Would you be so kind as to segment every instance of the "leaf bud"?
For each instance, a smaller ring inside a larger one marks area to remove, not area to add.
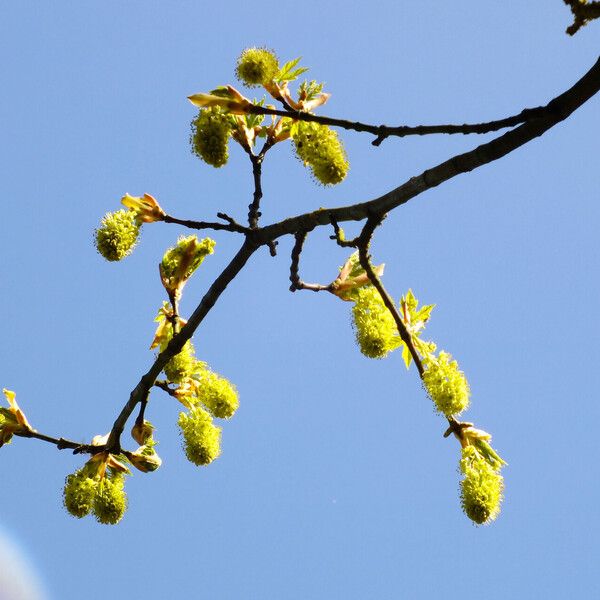
[[[145,473],[155,471],[162,465],[162,461],[154,449],[155,442],[151,440],[147,444],[143,445],[134,452],[126,452],[125,454],[127,458],[135,468]]]
[[[154,427],[149,421],[144,420],[143,422],[136,421],[131,431],[132,438],[141,446],[147,444],[148,440],[151,440],[153,435]]]
[[[269,84],[277,74],[279,70],[278,60],[274,52],[265,48],[252,47],[244,50],[238,59],[236,70],[236,75],[238,79],[250,87],[261,85]]]
[[[3,392],[9,404],[9,408],[0,407],[0,447],[10,443],[14,434],[25,433],[33,430],[23,412],[20,408],[16,401],[16,393],[3,387]]]
[[[134,197],[127,193],[121,198],[121,203],[135,213],[136,220],[139,224],[160,221],[164,220],[166,214],[154,197],[149,194],[145,193],[143,197]]]
[[[434,354],[427,355],[423,362],[425,370],[422,377],[424,386],[435,404],[437,411],[448,417],[462,413],[469,406],[470,390],[465,374],[459,370],[458,363],[452,359],[451,354],[441,351],[436,359]]]
[[[177,244],[166,251],[159,266],[162,283],[168,293],[177,295],[194,272],[202,263],[206,256],[214,252],[215,241],[208,237],[200,240],[194,235],[186,237],[182,236],[178,239]]]
[[[183,439],[183,444],[185,453],[189,461],[199,466],[209,464],[220,455],[220,445],[221,429],[213,424],[211,416],[203,409],[198,407],[194,407],[187,413],[181,412],[179,416],[178,423]]]
[[[133,211],[124,209],[114,212],[108,213],[103,217],[100,227],[95,230],[95,244],[98,251],[107,261],[117,261],[121,260],[132,252],[137,243],[140,230],[140,226],[136,221],[136,217]]]
[[[360,263],[358,251],[355,251],[341,268],[338,277],[330,284],[331,292],[342,300],[349,301],[353,300],[353,295],[356,289],[365,286],[372,284],[365,270]],[[386,265],[382,264],[378,266],[373,266],[373,269],[377,276],[382,277]],[[344,240],[344,232],[340,227],[339,232],[340,239]]]

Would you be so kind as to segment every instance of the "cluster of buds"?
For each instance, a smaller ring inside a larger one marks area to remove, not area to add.
[[[143,420],[135,423],[131,431],[132,438],[141,446],[134,452],[124,451],[123,454],[132,465],[140,471],[145,473],[155,471],[161,466],[162,462],[155,449],[156,443],[153,437],[153,432],[154,428],[150,422]]]
[[[162,283],[170,298],[179,299],[183,288],[196,269],[201,265],[206,256],[214,252],[215,241],[210,238],[199,239],[194,235],[186,237],[180,237],[176,245],[168,249],[165,253],[159,267],[160,274]]]
[[[231,85],[219,87],[208,93],[199,93],[187,96],[191,103],[200,108],[199,114],[192,122],[192,132],[190,140],[193,153],[210,165],[221,168],[228,160],[228,141],[230,134],[249,154],[257,138],[266,138],[268,147],[292,137],[296,153],[305,166],[309,166],[316,180],[324,185],[333,185],[341,182],[346,176],[349,166],[345,151],[336,133],[327,126],[294,119],[294,112],[309,113],[327,102],[331,94],[323,93],[323,85],[313,81],[304,81],[298,88],[295,98],[288,85],[309,69],[298,66],[300,57],[290,61],[281,66],[274,52],[268,49],[252,47],[243,51],[237,62],[236,75],[241,82],[250,87],[262,86],[273,99],[281,103],[290,113],[290,117],[277,118],[273,115],[271,125],[262,125],[264,117],[257,108],[264,106],[265,100],[251,101]]]
[[[11,442],[13,435],[25,434],[33,430],[23,412],[18,405],[16,401],[16,393],[5,388],[4,387],[3,392],[9,404],[9,408],[0,407],[0,447]]]

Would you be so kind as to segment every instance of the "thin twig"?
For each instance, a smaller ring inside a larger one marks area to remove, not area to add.
[[[335,240],[338,245],[342,247],[352,247],[356,248],[359,242],[360,236],[358,236],[350,240],[346,240],[343,231],[336,220],[332,218],[331,223],[334,229],[334,235],[329,238]]]
[[[69,440],[62,437],[58,438],[41,433],[35,430],[24,430],[13,433],[17,436],[27,438],[32,438],[47,442],[56,445],[58,450],[68,449],[72,449],[74,454],[86,453],[93,454],[103,451],[103,447],[80,443]]]
[[[295,243],[291,253],[290,276],[289,278],[291,282],[290,291],[294,292],[298,290],[310,290],[315,292],[324,291],[331,291],[331,284],[325,285],[310,283],[306,283],[301,280],[299,276],[299,262],[304,243],[307,237],[308,233],[306,230],[295,234]]]
[[[319,115],[300,111],[275,109],[262,106],[253,105],[249,109],[250,113],[279,116],[302,121],[314,122],[325,125],[361,132],[371,133],[378,137],[371,143],[376,146],[380,145],[382,141],[388,137],[404,137],[413,135],[450,134],[484,134],[515,126],[533,119],[539,118],[545,115],[545,107],[528,108],[515,115],[497,120],[475,124],[450,124],[438,125],[398,126],[376,125]]]
[[[227,224],[215,222],[211,222],[188,220],[180,219],[169,215],[165,215],[164,222],[177,224],[192,229],[200,230],[204,229],[221,230],[245,234],[249,231],[248,227],[238,224],[235,220],[220,213],[218,213],[218,217],[227,221]]]

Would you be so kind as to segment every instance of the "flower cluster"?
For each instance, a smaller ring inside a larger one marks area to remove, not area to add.
[[[220,447],[221,429],[213,424],[210,414],[199,406],[195,406],[186,413],[181,411],[178,422],[183,439],[185,453],[189,461],[199,466],[209,464],[219,456],[220,452]]]
[[[180,352],[171,359],[164,367],[164,372],[170,382],[175,383],[181,383],[192,376],[196,368],[197,362],[194,351],[194,348],[191,341],[187,341]]]
[[[99,228],[95,230],[95,244],[98,251],[107,261],[120,261],[132,252],[137,243],[140,231],[140,226],[136,219],[135,211],[122,209],[105,215],[102,220]]]
[[[292,128],[291,135],[298,158],[306,165],[310,167],[315,178],[324,185],[334,185],[343,181],[347,174],[349,165],[344,148],[335,131],[324,125],[311,122],[299,121]]]
[[[347,174],[349,165],[343,145],[335,132],[325,125],[294,119],[293,111],[308,113],[327,102],[331,94],[323,93],[323,85],[314,81],[305,81],[300,84],[294,96],[288,85],[309,69],[298,66],[300,58],[293,59],[280,66],[277,57],[273,51],[263,48],[252,47],[243,51],[237,61],[236,76],[241,82],[250,87],[261,86],[275,101],[279,102],[290,112],[290,116],[280,117],[273,116],[270,124],[263,124],[264,116],[258,108],[265,106],[265,99],[251,101],[231,85],[218,87],[208,93],[198,93],[187,96],[191,103],[200,108],[199,114],[192,122],[192,133],[190,139],[193,153],[206,162],[216,167],[224,165],[228,158],[228,140],[231,135],[250,155],[257,138],[265,138],[265,149],[292,137],[296,154],[303,163],[311,168],[314,179],[324,185],[334,185],[343,181]]]
[[[239,80],[250,87],[270,84],[277,74],[279,70],[279,65],[278,60],[274,52],[265,48],[252,47],[244,50],[238,59],[236,70],[236,75]]]
[[[364,355],[370,358],[383,358],[402,344],[393,316],[384,304],[378,291],[372,286],[357,288],[353,295],[355,303],[352,309],[353,325],[355,331],[357,344]]]
[[[462,448],[462,457],[460,461],[460,469],[464,477],[460,484],[462,508],[467,516],[476,524],[488,523],[496,518],[500,511],[500,505],[502,500],[503,484],[503,479],[498,470],[503,463],[496,467],[483,457],[475,445],[468,445]]]
[[[164,381],[162,386],[189,410],[180,414],[178,422],[183,439],[185,453],[189,460],[197,465],[207,465],[219,456],[221,429],[213,424],[213,418],[228,419],[233,416],[240,404],[236,387],[225,378],[212,371],[206,363],[196,358],[192,341],[186,341],[181,352],[171,359],[164,368],[164,372],[167,377],[166,388]],[[159,324],[151,347],[166,348],[175,333],[174,320],[178,327],[183,320],[176,320],[170,305],[166,302],[159,312],[157,320]],[[135,432],[136,438],[143,439],[143,431],[139,425]],[[169,384],[178,386],[172,389]],[[135,462],[128,456],[135,466]]]
[[[218,168],[226,164],[228,159],[228,141],[232,131],[231,121],[227,114],[218,106],[202,109],[191,124],[192,132],[190,136],[190,143],[192,148],[192,152],[208,164]]]
[[[63,492],[63,500],[66,510],[72,515],[78,518],[83,518],[92,512],[99,523],[106,524],[116,524],[121,520],[127,507],[127,499],[124,487],[124,474],[130,472],[123,464],[112,455],[107,453],[99,453],[93,457],[80,469],[74,473],[67,476]]]
[[[425,369],[422,377],[424,386],[435,404],[437,411],[448,417],[462,413],[469,406],[470,392],[469,386],[463,372],[459,370],[458,363],[452,359],[451,354],[441,351],[437,357],[432,353],[427,355],[423,361]]]

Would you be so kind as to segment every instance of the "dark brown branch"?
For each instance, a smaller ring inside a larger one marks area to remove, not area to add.
[[[256,229],[258,226],[258,222],[261,215],[260,210],[260,202],[263,196],[261,179],[262,173],[262,163],[267,152],[274,144],[273,140],[267,139],[258,155],[254,155],[249,148],[244,148],[248,154],[252,163],[254,184],[253,202],[249,206],[248,221],[250,229]],[[274,248],[271,248],[272,255],[274,255]]]
[[[221,230],[240,233],[244,234],[248,232],[249,228],[239,224],[233,219],[222,213],[218,213],[218,217],[227,221],[227,224],[215,222],[210,222],[198,221],[179,219],[170,215],[166,215],[163,220],[167,223],[172,223],[184,226],[191,229],[202,230],[202,229]]]
[[[261,215],[259,210],[260,206],[260,201],[263,195],[262,190],[261,178],[262,168],[262,160],[257,157],[258,156],[251,155],[251,161],[252,161],[254,185],[253,202],[249,205],[248,222],[251,229],[256,229],[258,226],[258,222]]]
[[[325,208],[293,217],[257,230],[252,237],[256,243],[261,244],[303,230],[311,230],[318,226],[353,220],[357,221],[366,219],[372,214],[385,214],[426,191],[460,174],[469,172],[484,165],[499,159],[538,137],[565,119],[573,112],[596,94],[600,88],[600,59],[590,70],[571,88],[550,102],[544,109],[544,116],[526,123],[468,152],[456,156],[426,171],[380,197],[369,201],[337,208]]]
[[[317,292],[322,291],[331,291],[331,285],[325,285],[310,283],[306,283],[301,280],[299,276],[299,261],[303,246],[308,234],[306,231],[295,233],[295,243],[291,255],[290,276],[289,278],[291,282],[290,291],[294,292],[298,290],[309,290]]]
[[[165,380],[156,380],[153,385],[158,388],[161,389],[170,395],[170,396],[175,397],[175,391],[171,388],[169,386],[169,382]]]
[[[530,108],[522,110],[519,114],[493,121],[476,124],[460,124],[401,126],[374,125],[291,110],[289,111],[254,105],[250,109],[250,113],[287,117],[295,120],[315,122],[321,124],[361,132],[371,133],[378,137],[371,143],[376,146],[380,145],[383,140],[390,136],[401,137],[416,135],[447,134],[483,134],[493,132],[504,128],[513,127],[524,122],[541,117],[544,113],[544,107]]]
[[[15,432],[14,435],[26,438],[32,438],[47,442],[56,445],[58,450],[68,449],[72,449],[74,454],[87,453],[94,454],[103,450],[103,448],[99,446],[95,446],[76,442],[62,438],[58,438],[46,435],[34,430]]]
[[[579,0],[564,0],[565,4],[569,6],[574,18],[573,24],[566,29],[566,33],[572,36],[582,27],[586,25],[590,21],[600,17],[600,2],[596,1],[583,3]]]
[[[170,359],[180,352],[186,342],[190,339],[197,328],[214,305],[221,294],[244,266],[258,247],[247,239],[238,252],[209,288],[181,331],[173,337],[165,349],[158,356],[148,371],[141,379],[130,395],[129,399],[114,422],[105,449],[117,455],[121,450],[120,439],[126,423],[138,403],[146,401],[150,390],[159,374]]]

